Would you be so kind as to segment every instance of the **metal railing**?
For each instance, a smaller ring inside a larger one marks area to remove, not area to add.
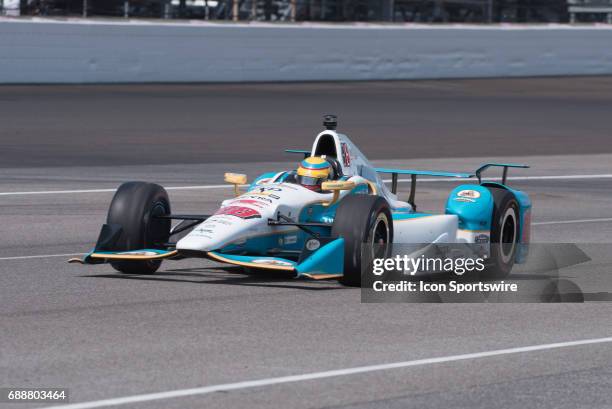
[[[577,23],[579,16],[588,21],[598,20],[596,16],[605,16],[607,24],[612,24],[612,0],[568,0],[568,10],[570,17],[570,23]]]
[[[439,23],[492,23],[507,22],[524,23],[575,22],[577,13],[585,16],[586,21],[596,21],[587,17],[594,13],[610,13],[606,7],[612,7],[612,0],[568,0],[0,0],[0,9],[4,14],[21,15],[143,18],[212,20],[239,21],[279,21],[283,22],[308,21],[348,22],[353,21]],[[607,14],[608,21],[612,23],[612,14]],[[597,5],[592,5],[591,1],[598,1]]]

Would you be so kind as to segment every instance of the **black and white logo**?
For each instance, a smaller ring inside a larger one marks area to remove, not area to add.
[[[312,251],[313,251],[317,250],[320,246],[320,241],[316,239],[310,239],[306,242],[306,246],[307,250]]]

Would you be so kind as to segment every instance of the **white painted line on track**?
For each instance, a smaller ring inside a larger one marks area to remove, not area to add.
[[[535,345],[464,354],[414,360],[333,370],[295,375],[267,378],[255,380],[206,386],[202,387],[167,391],[163,392],[137,395],[65,405],[52,406],[56,409],[84,409],[114,406],[174,398],[253,388],[336,377],[419,366],[467,360],[554,349],[612,342],[612,337],[600,338]]]
[[[586,174],[584,175],[552,175],[530,176],[519,176],[507,177],[507,180],[519,181],[540,180],[555,180],[594,179],[601,179],[612,178],[612,174]],[[419,179],[418,182],[457,182],[463,180],[477,180],[474,178],[429,178],[427,179]],[[494,177],[492,178],[482,178],[483,181],[501,181],[502,177]],[[402,178],[397,180],[400,182],[410,182],[412,179]],[[391,182],[391,179],[385,179],[384,182]]]
[[[596,218],[594,219],[582,219],[572,220],[558,221],[536,222],[532,223],[532,225],[553,225],[564,224],[587,223],[610,222],[612,222],[612,218]]]
[[[85,254],[87,253],[69,253],[67,254],[58,254],[36,255],[23,256],[5,257],[0,257],[0,261],[14,260],[33,259],[42,258],[57,257],[61,257],[80,256]]]
[[[508,177],[507,180],[512,181],[547,180],[577,180],[600,179],[605,179],[612,178],[612,174],[586,174],[582,175],[554,175],[514,177]],[[66,190],[34,191],[0,192],[0,196],[36,195],[57,194],[101,193],[111,193],[116,191],[115,187],[106,189],[88,189]],[[216,185],[207,185],[177,186],[165,187],[166,190],[191,190],[214,189],[228,189],[233,188],[233,185],[225,184],[218,184]],[[422,178],[418,180],[419,183],[434,182],[458,182],[462,180],[474,180],[476,179],[448,178],[430,178],[424,179]],[[483,178],[483,181],[500,181],[502,178]],[[397,179],[402,183],[411,181],[411,179]],[[390,183],[391,179],[385,179],[384,182]]]
[[[33,195],[56,194],[68,194],[91,193],[111,193],[116,191],[116,188],[109,188],[107,189],[90,189],[68,190],[35,191],[11,192],[0,192],[0,196],[25,195]],[[225,184],[221,185],[207,185],[185,186],[165,187],[166,190],[191,190],[212,189],[229,188],[233,188],[233,185]]]

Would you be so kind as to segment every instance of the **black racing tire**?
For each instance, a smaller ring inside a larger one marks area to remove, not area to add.
[[[520,219],[519,209],[519,205],[512,192],[502,188],[491,187],[487,187],[493,196],[494,204],[492,216],[490,241],[491,245],[491,256],[485,272],[486,278],[495,279],[502,279],[507,277],[510,273],[514,265],[518,248]]]
[[[128,182],[121,185],[117,190],[110,205],[107,218],[107,224],[113,224],[120,225],[122,229],[115,246],[118,251],[125,251],[149,248],[164,249],[161,243],[167,243],[170,235],[171,220],[157,218],[153,216],[170,214],[171,210],[168,195],[164,188],[156,184],[143,182]],[[154,274],[161,265],[161,260],[140,260],[136,261],[114,261],[109,264],[120,273],[129,274]]]
[[[361,286],[362,274],[371,270],[371,264],[374,257],[378,258],[389,257],[391,253],[393,240],[393,223],[389,204],[383,197],[369,195],[357,194],[347,196],[339,202],[332,228],[332,237],[343,237],[345,242],[344,255],[344,264],[343,277],[339,280],[343,284],[349,286]],[[371,247],[372,251],[362,251],[362,244],[377,243]]]

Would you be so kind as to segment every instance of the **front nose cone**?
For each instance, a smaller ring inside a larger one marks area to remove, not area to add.
[[[185,237],[177,242],[176,249],[180,251],[182,250],[205,251],[211,251],[219,249],[222,245],[221,240],[217,239],[213,237],[208,237],[197,235],[192,235],[191,233]]]
[[[261,223],[267,223],[263,217],[244,219],[240,217],[223,215],[216,215],[208,219],[197,226],[188,234],[183,239],[179,240],[176,246],[177,250],[213,251],[222,249],[228,245],[236,242],[246,240],[254,229]]]

